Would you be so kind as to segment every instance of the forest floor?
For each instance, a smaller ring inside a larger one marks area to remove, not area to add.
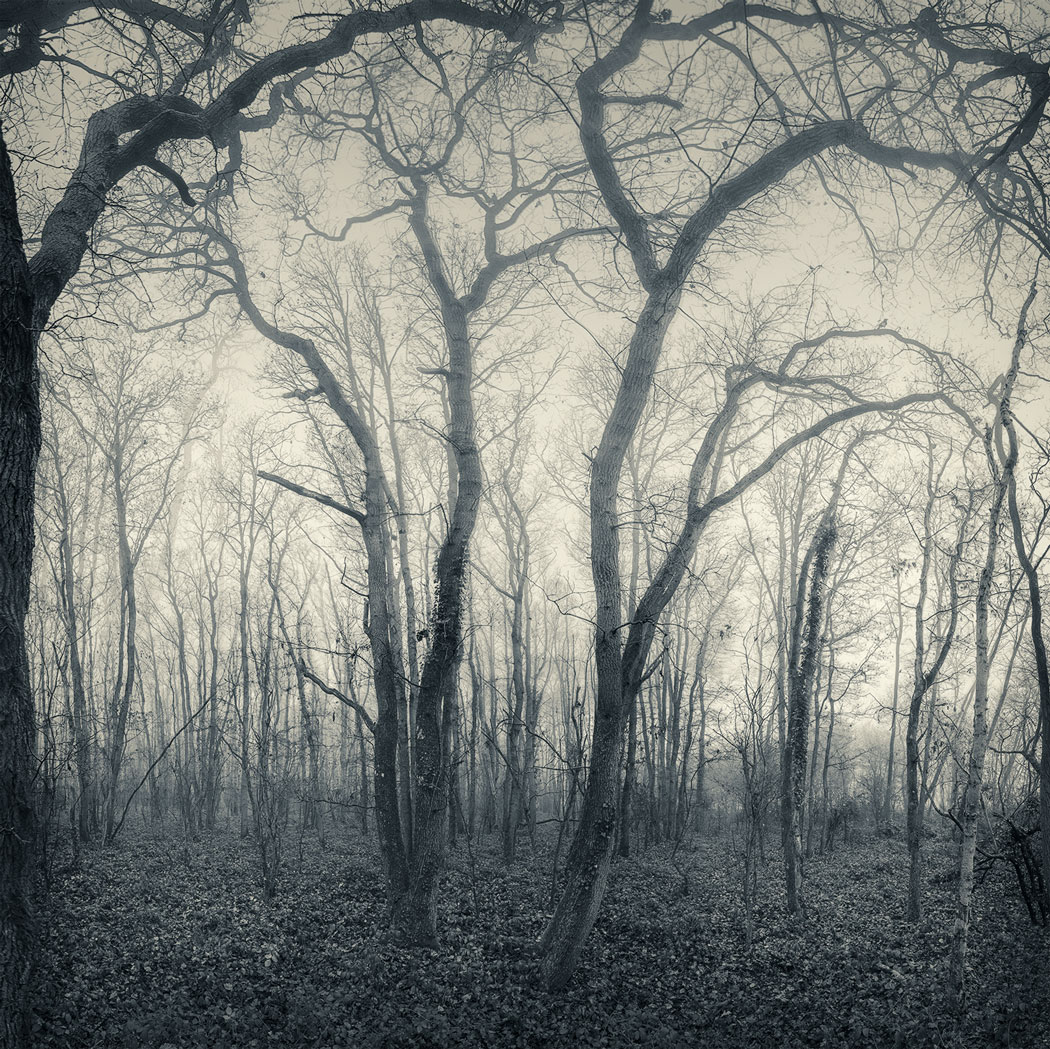
[[[1050,936],[1032,926],[1007,879],[988,880],[978,893],[972,935],[972,974],[967,1016],[957,1019],[946,1007],[945,968],[951,924],[951,849],[946,841],[928,844],[926,921],[912,927],[903,922],[906,860],[902,841],[870,839],[810,862],[807,875],[808,918],[800,923],[786,919],[777,863],[761,871],[752,945],[746,945],[740,901],[740,862],[726,840],[647,850],[615,866],[610,892],[573,984],[558,996],[539,989],[534,947],[549,907],[551,848],[542,848],[505,870],[494,846],[454,853],[441,896],[441,950],[399,948],[385,937],[382,883],[372,845],[347,832],[322,851],[312,839],[289,843],[279,897],[271,906],[260,901],[254,847],[230,834],[195,842],[140,833],[112,849],[83,849],[75,866],[59,859],[44,920],[36,1006],[36,1044],[42,1047],[216,1047],[312,1046],[324,1049],[426,1049],[430,1047],[703,1047],[709,1049],[824,1047],[985,1049],[994,1045],[1050,1049]]]

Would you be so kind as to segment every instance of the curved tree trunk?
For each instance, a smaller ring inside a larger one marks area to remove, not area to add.
[[[431,644],[422,667],[417,701],[416,748],[416,791],[407,930],[416,941],[427,943],[436,939],[436,887],[443,866],[449,787],[449,758],[442,745],[443,702],[455,690],[461,655],[466,576],[469,565],[469,545],[479,510],[482,488],[481,460],[476,438],[472,391],[472,352],[465,309],[438,278],[441,272],[425,225],[424,198],[412,221],[441,301],[448,353],[449,442],[455,455],[458,478],[448,531],[437,556],[435,608],[431,621]]]
[[[662,342],[681,293],[665,286],[660,294],[651,295],[635,329],[616,401],[591,467],[590,502],[591,538],[591,566],[597,601],[594,650],[597,681],[590,764],[580,819],[567,861],[565,887],[541,941],[545,978],[552,990],[565,986],[575,969],[585,941],[593,925],[607,882],[616,826],[622,742],[631,707],[636,702],[640,681],[627,682],[622,649],[622,590],[619,559],[618,488],[626,450],[641,417],[658,360]]]
[[[966,984],[966,966],[977,839],[977,828],[982,806],[984,766],[989,737],[987,720],[989,680],[992,656],[988,634],[988,621],[995,570],[1000,521],[1004,502],[1013,480],[1018,454],[1017,441],[1011,441],[1005,460],[998,464],[993,453],[992,438],[988,431],[985,442],[989,466],[995,482],[988,519],[988,536],[985,562],[979,579],[975,609],[975,676],[972,743],[966,770],[966,781],[963,795],[956,907],[949,972],[951,993],[957,1004],[963,1005]],[[1012,420],[1011,398],[1019,369],[1021,351],[1025,344],[1027,316],[1038,287],[1034,281],[1019,316],[1010,367],[1003,377],[995,426],[999,437]]]

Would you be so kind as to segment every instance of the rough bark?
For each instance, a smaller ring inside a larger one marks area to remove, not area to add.
[[[41,443],[38,376],[33,325],[33,303],[9,157],[0,132],[0,329],[4,366],[0,373],[0,536],[4,536],[0,554],[0,810],[0,1021],[0,1047],[11,1049],[29,1044],[28,980],[34,945],[34,921],[32,883],[35,828],[32,785],[35,757],[33,704],[24,629],[29,600],[33,550],[34,477]]]
[[[784,848],[787,907],[790,915],[802,911],[802,812],[805,796],[810,699],[822,647],[821,628],[824,613],[825,587],[831,554],[837,535],[832,510],[825,514],[804,559],[800,575],[789,659],[787,729],[782,771],[782,833]]]
[[[407,926],[414,940],[425,943],[436,940],[436,887],[443,866],[448,806],[449,757],[442,747],[442,706],[445,697],[455,691],[461,656],[466,577],[469,569],[469,545],[477,518],[482,492],[481,458],[477,442],[473,400],[473,353],[468,324],[469,312],[464,300],[453,293],[427,222],[425,187],[418,181],[409,223],[421,250],[428,278],[439,302],[449,363],[445,374],[450,418],[446,438],[454,454],[457,479],[454,504],[450,507],[448,529],[440,547],[435,565],[436,593],[430,629],[432,640],[421,670],[416,723],[416,798],[413,839],[414,850]]]

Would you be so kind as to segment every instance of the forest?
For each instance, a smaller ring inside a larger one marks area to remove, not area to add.
[[[643,0],[2,0],[0,36],[0,1049],[594,1047],[1050,1049],[1050,690],[1041,591],[1050,536],[1050,11],[1016,0],[678,0],[666,9]]]

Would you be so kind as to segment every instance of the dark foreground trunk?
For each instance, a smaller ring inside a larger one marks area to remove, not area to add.
[[[0,367],[0,989],[0,1048],[28,1045],[27,983],[34,939],[31,897],[35,826],[32,802],[33,712],[24,629],[29,597],[33,542],[34,479],[40,444],[39,389],[32,324],[32,297],[9,158],[0,136],[0,338],[3,352]]]

